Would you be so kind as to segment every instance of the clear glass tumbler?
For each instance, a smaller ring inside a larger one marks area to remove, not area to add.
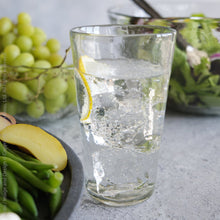
[[[171,70],[176,32],[170,28],[154,26],[140,25],[103,25],[99,26],[88,26],[72,28],[70,35],[73,58],[73,62],[76,69],[76,75],[77,101],[80,120],[84,155],[84,167],[86,188],[89,194],[94,198],[105,204],[115,206],[123,206],[136,204],[150,197],[153,192],[155,185],[157,169],[158,156],[163,128],[169,79]]]

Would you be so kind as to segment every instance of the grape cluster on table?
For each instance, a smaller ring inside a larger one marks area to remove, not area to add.
[[[6,17],[0,18],[0,110],[15,115],[22,113],[28,114],[30,117],[39,118],[46,113],[54,114],[71,104],[76,105],[75,92],[75,84],[74,80],[73,69],[64,62],[63,57],[59,54],[60,48],[60,42],[54,38],[47,39],[46,33],[41,28],[32,26],[31,17],[28,13],[23,12],[17,15],[17,21],[13,22],[10,18]]]

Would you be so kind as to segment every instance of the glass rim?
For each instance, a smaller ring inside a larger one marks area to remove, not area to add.
[[[188,22],[189,20],[192,21],[203,21],[205,20],[215,22],[219,22],[220,24],[220,18],[203,17],[197,16],[181,17],[166,17],[160,18],[144,17],[127,16],[120,15],[120,16],[129,18],[133,18],[142,20],[146,21],[144,20],[159,20],[164,21],[173,22],[173,23],[177,21],[180,23],[183,22],[181,23]]]
[[[172,28],[168,27],[161,26],[155,25],[148,25],[126,24],[103,24],[99,25],[87,25],[79,26],[75,27],[70,30],[70,34],[76,34],[94,37],[100,37],[104,38],[113,37],[123,37],[123,38],[127,37],[131,37],[138,36],[136,37],[147,36],[158,36],[158,35],[162,36],[166,36],[176,34],[176,30]],[[107,34],[91,32],[85,30],[85,31],[82,30],[87,28],[129,28],[133,28],[137,29],[138,28],[155,29],[159,30],[160,28],[161,32],[153,33],[147,33],[149,32],[141,33],[128,33],[124,32],[119,34],[115,34],[111,33]],[[162,32],[162,30],[167,30],[167,32]]]

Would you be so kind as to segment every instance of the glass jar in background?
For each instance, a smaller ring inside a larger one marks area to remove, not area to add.
[[[174,58],[172,68],[171,78],[169,86],[168,103],[168,108],[184,112],[208,115],[220,115],[220,32],[220,19],[217,18],[205,17],[206,13],[208,15],[213,12],[212,16],[214,16],[216,12],[216,8],[220,3],[215,1],[215,4],[210,4],[210,7],[206,7],[207,3],[202,3],[197,8],[189,3],[184,3],[184,6],[180,4],[177,11],[182,11],[180,15],[199,12],[199,14],[195,14],[191,17],[172,17],[176,15],[171,12],[164,13],[169,17],[162,19],[153,19],[145,16],[143,11],[137,8],[137,6],[131,5],[116,8],[111,8],[108,12],[109,18],[112,23],[139,24],[146,24],[173,27],[183,39],[197,51],[196,55],[187,50],[177,43],[175,49]],[[171,8],[174,9],[176,5],[174,3]],[[173,13],[176,13],[175,9]]]
[[[40,68],[36,68],[21,66],[14,67],[5,65],[0,65],[0,103],[1,101],[0,111],[6,112],[14,116],[20,122],[31,123],[41,121],[51,121],[55,119],[58,119],[70,114],[75,114],[76,110],[76,98],[75,89],[74,72],[72,67],[68,67]]]
[[[180,1],[171,0],[167,1],[161,1],[157,0],[150,3],[153,8],[160,13],[163,18],[178,17],[189,17],[193,14],[203,14],[207,17],[214,18],[219,18],[220,1],[216,0],[202,1],[197,2],[188,0]],[[107,13],[111,23],[116,24],[125,24],[132,23],[132,19],[138,20],[142,19],[146,20],[150,18],[150,15],[146,14],[144,10],[140,8],[133,2],[129,2],[125,4],[119,4],[108,9]]]

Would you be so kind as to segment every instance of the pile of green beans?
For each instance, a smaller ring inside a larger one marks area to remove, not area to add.
[[[9,148],[7,146],[5,143],[0,142],[0,209],[0,213],[5,212],[13,212],[18,214],[22,219],[31,220],[38,219],[39,213],[38,201],[40,197],[44,196],[48,201],[48,208],[50,212],[48,219],[52,219],[55,215],[59,209],[61,204],[62,196],[61,184],[63,180],[63,174],[58,171],[52,171],[55,167],[54,165],[46,164],[42,163],[38,160],[30,155],[20,151]]]

